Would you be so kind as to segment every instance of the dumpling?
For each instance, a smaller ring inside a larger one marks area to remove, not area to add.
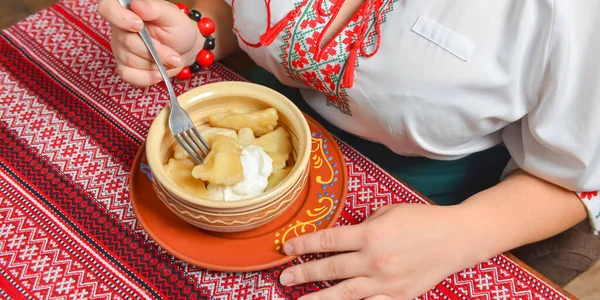
[[[212,147],[213,141],[215,135],[220,135],[228,137],[233,139],[237,139],[237,135],[236,131],[228,128],[212,127],[206,127],[198,129],[198,130],[202,137],[206,140],[208,144]]]
[[[237,135],[237,139],[239,144],[243,147],[245,147],[251,145],[254,141],[256,139],[252,130],[253,129],[247,128],[242,128],[238,131]]]
[[[276,109],[272,108],[250,112],[239,110],[233,110],[223,113],[213,113],[209,117],[210,126],[228,128],[237,131],[243,128],[250,128],[256,136],[261,136],[272,131],[277,126],[278,116]]]
[[[268,184],[265,190],[266,191],[270,190],[271,189],[276,186],[286,178],[290,171],[291,171],[292,167],[285,167],[285,168],[273,171],[269,177],[268,180]]]
[[[273,170],[278,170],[284,168],[286,165],[286,161],[289,159],[292,148],[288,132],[284,129],[282,127],[278,127],[277,129],[266,134],[254,140],[253,145],[259,146],[270,156],[273,161]]]
[[[221,135],[229,137],[233,139],[237,139],[237,132],[234,130],[226,128],[212,127],[205,127],[197,130],[200,134],[205,140],[212,149],[213,138],[216,134]],[[175,143],[173,147],[174,151],[174,157],[177,159],[183,159],[190,158],[189,154],[178,144],[180,143]]]
[[[194,163],[189,159],[184,159],[182,160],[170,158],[168,163],[164,166],[167,174],[178,186],[188,193],[203,198],[208,198],[208,193],[205,184],[202,180],[197,179],[192,176],[192,170],[194,167]]]
[[[244,180],[243,167],[241,161],[242,148],[236,140],[222,135],[217,134],[213,138],[213,143],[210,151],[202,164],[195,166],[192,171],[193,178],[201,179],[210,183],[231,186],[239,183]]]

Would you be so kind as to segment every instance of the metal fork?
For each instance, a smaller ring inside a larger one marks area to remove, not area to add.
[[[152,56],[167,87],[171,104],[171,108],[169,118],[169,125],[171,132],[178,143],[194,160],[196,163],[201,164],[206,156],[210,148],[208,144],[198,131],[187,113],[182,108],[179,104],[171,82],[161,61],[145,25],[139,33]],[[121,5],[130,10],[130,0],[119,0]]]

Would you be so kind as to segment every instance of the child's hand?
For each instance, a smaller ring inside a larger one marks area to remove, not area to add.
[[[196,23],[183,13],[173,4],[160,0],[131,0],[132,11],[125,8],[116,0],[100,0],[98,10],[101,16],[111,24],[112,32],[111,44],[113,53],[118,65],[117,69],[122,79],[134,85],[145,86],[153,84],[163,80],[150,54],[138,33],[141,29],[144,21],[151,36],[161,59],[170,77],[177,75],[183,67],[193,63],[196,55],[201,48],[204,39],[199,32]]]

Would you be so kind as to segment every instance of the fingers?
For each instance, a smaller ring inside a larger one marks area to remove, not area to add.
[[[287,286],[300,284],[310,282],[328,281],[338,279],[343,279],[365,275],[366,265],[359,252],[351,252],[353,253],[342,254],[301,264],[285,269],[280,276],[280,283]]]
[[[113,53],[118,65],[117,70],[121,78],[125,81],[138,86],[146,86],[154,84],[162,80],[162,78],[155,63],[146,46],[138,34],[124,31],[114,27],[111,43]],[[156,40],[153,40],[160,58],[170,77],[176,76],[182,67],[181,59],[175,51],[163,45]]]
[[[140,86],[148,86],[160,82],[162,78],[159,71],[155,71],[141,70],[132,68],[122,65],[118,65],[117,70],[118,74],[124,81],[128,82],[133,85]],[[180,69],[171,69],[166,71],[169,77],[174,77],[179,73]]]
[[[117,32],[119,31],[113,33],[113,37],[111,41],[112,46],[115,57],[123,63],[127,60],[130,53],[150,61],[154,61],[144,42],[138,34],[125,32]],[[152,40],[161,60],[165,66],[165,68],[178,68],[181,64],[180,55],[174,50],[164,45],[154,38]],[[125,64],[130,67],[138,67],[134,65]]]
[[[141,57],[134,54],[130,52],[124,51],[118,51],[114,53],[116,60],[118,64],[137,69],[150,71],[154,70],[158,70],[157,66],[154,62]]]
[[[361,248],[364,243],[364,226],[354,225],[350,226],[335,227],[300,236],[289,240],[284,244],[283,248],[286,254],[291,255],[300,255],[308,253],[335,252],[355,251]]]
[[[150,22],[161,27],[166,27],[176,25],[181,22],[182,18],[187,18],[175,5],[166,1],[158,0],[131,0],[131,7],[132,11],[145,21]]]
[[[143,22],[141,18],[133,12],[125,8],[116,0],[100,0],[98,7],[98,11],[101,16],[111,24],[119,29],[131,32],[137,32],[143,28]]]
[[[375,295],[377,290],[380,290],[380,283],[373,279],[365,277],[357,277],[343,281],[332,287],[322,290],[318,292],[309,294],[299,298],[299,300],[359,300]]]
[[[100,0],[98,10],[101,16],[111,24],[112,30],[111,46],[118,65],[117,70],[123,80],[137,86],[147,86],[158,82],[162,80],[152,57],[145,44],[137,33],[144,25],[143,20],[150,22],[147,26],[150,32],[160,32],[166,34],[164,27],[170,24],[175,25],[187,19],[175,5],[165,1],[155,0],[133,0],[131,4],[132,11],[125,8],[116,0]],[[161,43],[156,39],[152,39],[158,54],[170,77],[177,75],[182,68],[182,61],[179,53],[173,49]]]

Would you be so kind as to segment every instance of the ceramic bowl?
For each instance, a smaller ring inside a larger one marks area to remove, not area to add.
[[[152,122],[146,141],[146,154],[153,180],[153,187],[158,196],[173,213],[190,224],[205,230],[220,232],[237,232],[252,229],[267,223],[283,213],[296,199],[306,185],[311,144],[310,132],[308,124],[301,111],[287,98],[274,90],[255,84],[242,82],[219,82],[205,85],[188,91],[178,97],[180,105],[186,110],[197,127],[208,126],[208,116],[213,113],[226,111],[236,108],[242,108],[255,110],[273,107],[279,112],[279,124],[289,132],[293,150],[291,156],[295,163],[287,177],[278,185],[260,196],[244,200],[234,201],[220,201],[201,198],[187,193],[176,185],[166,173],[164,166],[173,155],[172,147],[175,141],[168,127],[169,106],[165,107]]]

